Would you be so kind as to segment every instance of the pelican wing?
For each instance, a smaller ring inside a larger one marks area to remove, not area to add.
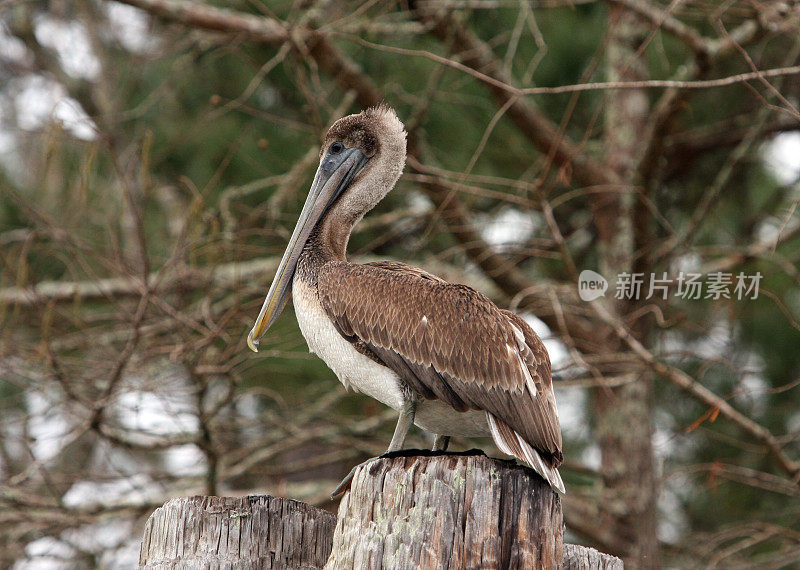
[[[562,461],[562,440],[552,387],[549,357],[541,340],[523,319],[513,313],[499,309],[487,297],[467,286],[449,283],[419,269],[395,262],[384,262],[356,265],[345,262],[325,263],[318,276],[320,303],[339,331],[349,341],[369,349],[377,359],[393,370],[415,391],[425,398],[445,401],[459,411],[470,409],[485,410],[493,437],[503,451],[525,460],[536,468],[544,459],[543,471],[553,471]]]

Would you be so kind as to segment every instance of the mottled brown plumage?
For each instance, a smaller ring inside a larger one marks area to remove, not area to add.
[[[549,356],[539,337],[522,318],[512,312],[499,309],[486,297],[468,286],[449,283],[420,269],[395,262],[379,262],[360,265],[343,262],[330,262],[323,266],[317,276],[320,303],[340,333],[351,342],[362,341],[421,396],[430,399],[440,398],[458,411],[473,409],[485,410],[517,433],[555,465],[560,464],[562,442],[553,392]],[[535,393],[529,387],[520,359],[525,365],[535,387]],[[409,369],[403,369],[387,352],[394,352]],[[514,326],[524,335],[518,340]]]
[[[280,311],[291,285],[298,322],[309,345],[333,369],[344,385],[372,396],[401,412],[390,451],[401,447],[412,422],[439,435],[491,435],[502,451],[524,460],[561,492],[565,491],[556,467],[562,462],[562,441],[553,391],[549,357],[541,340],[520,316],[495,306],[488,298],[468,286],[449,283],[422,270],[398,262],[379,262],[360,265],[347,262],[345,252],[352,227],[395,185],[405,162],[405,130],[392,109],[383,106],[338,120],[328,132],[321,153],[320,167],[287,251],[249,339],[253,348]]]

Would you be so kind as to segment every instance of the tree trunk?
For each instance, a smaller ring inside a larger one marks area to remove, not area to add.
[[[527,468],[481,455],[462,455],[448,454],[425,458],[400,456],[379,459],[357,470],[350,491],[341,501],[332,554],[325,569],[340,569],[495,568],[559,568],[562,557],[563,524],[560,497],[537,475]]]
[[[622,386],[597,388],[594,394],[597,437],[601,449],[604,490],[602,505],[604,517],[610,527],[615,527],[626,547],[622,554],[628,567],[653,569],[660,567],[656,529],[656,485],[653,467],[652,430],[652,377],[637,364],[632,369],[627,362],[613,361],[599,366],[603,373],[609,375],[634,374],[635,380]],[[594,204],[594,217],[598,232],[602,274],[612,282],[621,273],[643,272],[635,253],[645,246],[640,241],[649,219],[642,209],[643,199],[637,199],[637,163],[647,125],[650,105],[647,91],[640,89],[612,91],[605,103],[605,148],[607,165],[616,171],[626,186],[625,191],[601,194]],[[640,52],[650,30],[630,11],[613,4],[609,8],[606,65],[608,81],[634,81],[648,79],[646,55]],[[607,299],[609,312],[623,319],[641,305],[647,293],[646,281],[640,293],[631,299]],[[625,353],[625,348],[612,331],[608,331],[601,354]],[[646,320],[640,318],[630,325],[637,339],[647,344],[649,336]]]
[[[336,518],[332,513],[294,500],[258,495],[246,497],[196,497],[172,499],[154,512],[146,523],[140,553],[139,567],[145,569],[235,568],[241,570],[298,568],[307,569],[322,568],[330,553]]]

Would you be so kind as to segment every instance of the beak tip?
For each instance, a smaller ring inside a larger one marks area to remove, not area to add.
[[[247,340],[247,344],[250,349],[251,350],[256,353],[258,353],[258,348],[259,340],[253,338],[253,335],[252,330],[248,335]]]

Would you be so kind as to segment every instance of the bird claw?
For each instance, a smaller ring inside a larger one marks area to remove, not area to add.
[[[348,474],[339,484],[330,495],[330,499],[334,499],[338,496],[346,491],[350,487],[354,474],[354,472],[357,466],[350,470]]]
[[[329,498],[334,499],[345,492],[351,485],[355,472],[358,468],[380,459],[380,457],[374,457],[354,466],[350,471],[334,490],[331,494]]]

